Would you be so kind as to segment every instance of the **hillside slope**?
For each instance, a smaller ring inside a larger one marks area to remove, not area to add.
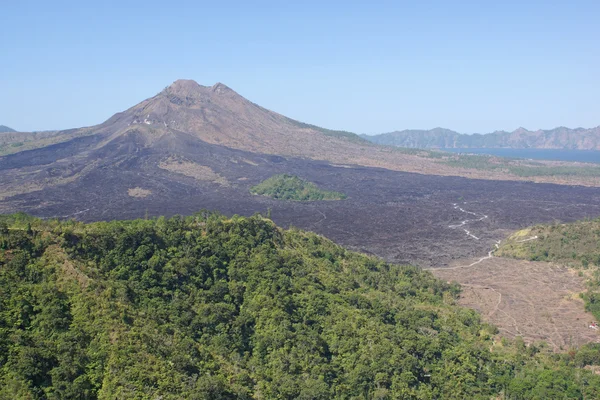
[[[110,137],[115,137],[141,126],[150,128],[154,137],[160,136],[168,132],[186,132],[208,143],[223,145],[232,148],[255,152],[274,153],[283,155],[306,154],[316,151],[316,146],[330,138],[335,138],[334,134],[328,135],[312,126],[303,124],[261,107],[249,101],[222,83],[218,83],[210,87],[202,86],[191,80],[178,80],[157,95],[137,105],[122,113],[117,114],[104,123],[102,127],[111,127],[115,131]]]
[[[568,223],[542,224],[518,231],[509,237],[497,251],[497,255],[540,261],[551,261],[574,267],[600,267],[600,219],[589,219]]]
[[[215,144],[241,150],[271,154],[304,156],[318,158],[319,154],[340,146],[359,143],[369,144],[356,135],[348,132],[328,130],[296,121],[254,104],[220,82],[212,86],[203,86],[191,80],[177,80],[155,96],[113,116],[101,124],[95,126],[64,131],[33,133],[0,136],[0,145],[18,142],[27,142],[26,150],[58,143],[66,143],[83,136],[93,136],[97,137],[92,146],[87,146],[85,150],[95,150],[104,146],[111,141],[133,133],[143,136],[143,146],[150,146],[161,138],[176,137],[183,133],[190,135],[206,143]]]
[[[0,133],[7,132],[16,132],[15,130],[9,127],[4,125],[0,125]]]
[[[80,398],[244,399],[259,398],[305,399],[358,398],[489,398],[502,393],[511,398],[597,398],[600,393],[600,377],[579,367],[599,361],[598,347],[590,346],[568,356],[547,357],[534,347],[499,347],[490,353],[492,328],[481,324],[478,316],[472,311],[451,305],[458,288],[441,282],[417,268],[392,265],[348,251],[315,234],[295,230],[283,231],[261,217],[229,219],[203,212],[193,217],[89,224],[35,220],[21,214],[0,218],[0,398]]]
[[[362,138],[378,144],[412,148],[512,148],[525,149],[529,148],[550,149],[593,150],[600,150],[600,126],[589,129],[580,128],[572,129],[561,127],[549,130],[542,130],[530,131],[522,127],[512,132],[501,131],[485,134],[461,134],[448,129],[436,128],[429,130],[408,130],[398,131],[371,136],[367,135],[361,135]]]

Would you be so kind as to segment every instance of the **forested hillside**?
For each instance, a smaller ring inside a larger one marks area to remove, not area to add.
[[[542,261],[552,261],[570,266],[587,268],[591,266],[600,267],[600,219],[584,220],[571,223],[540,224],[517,232],[510,237],[500,248],[496,253],[500,255]]]
[[[321,236],[293,229],[284,231],[260,216],[230,218],[203,212],[192,217],[88,224],[37,220],[22,214],[0,217],[0,399],[293,399],[504,398],[600,398],[600,377],[581,367],[600,361],[597,344],[563,354],[547,354],[542,347],[494,340],[495,329],[482,323],[476,312],[453,305],[460,288],[435,279],[430,273],[412,267],[387,264],[375,258],[349,252]]]

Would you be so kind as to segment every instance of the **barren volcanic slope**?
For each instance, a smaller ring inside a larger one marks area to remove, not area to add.
[[[54,133],[44,139],[60,137],[62,142],[30,151],[26,151],[3,158],[0,162],[3,171],[1,197],[24,193],[74,181],[97,168],[120,163],[125,159],[139,159],[140,150],[153,150],[166,155],[175,155],[186,146],[203,146],[208,143],[243,149],[251,152],[308,155],[346,141],[301,124],[255,105],[220,83],[207,88],[192,81],[180,80],[153,97],[121,113],[117,114],[102,124],[94,127]],[[4,138],[10,140],[9,133]]]
[[[42,134],[22,133],[0,136],[0,143],[11,143],[18,140],[34,141],[38,135],[41,139],[57,138],[66,143],[71,139],[93,135],[93,139],[80,140],[61,147],[61,151],[75,154],[84,151],[98,150],[117,140],[134,140],[145,147],[150,147],[161,138],[169,143],[178,141],[180,136],[185,133],[205,142],[255,152],[316,157],[325,151],[333,149],[357,141],[369,144],[356,135],[345,132],[331,131],[298,122],[263,108],[247,100],[223,84],[218,83],[211,87],[202,86],[191,80],[178,80],[155,96],[142,102],[131,108],[115,115],[102,124],[92,127],[55,132],[46,132]]]

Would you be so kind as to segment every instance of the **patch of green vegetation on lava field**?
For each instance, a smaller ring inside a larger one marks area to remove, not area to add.
[[[281,174],[272,177],[251,188],[251,193],[270,197],[281,200],[309,201],[326,200],[342,200],[348,197],[345,194],[333,191],[329,191],[318,188],[314,183],[305,180],[293,175]]]

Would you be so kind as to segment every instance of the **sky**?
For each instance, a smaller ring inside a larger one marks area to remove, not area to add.
[[[155,94],[179,78],[191,79],[208,86],[220,81],[257,104],[298,120],[327,128],[372,134],[405,129],[427,129],[440,126],[467,133],[517,129],[549,129],[557,126],[592,127],[600,125],[600,1],[573,0],[469,1],[214,1],[105,1],[90,7],[85,1],[19,1],[3,1],[0,11],[0,123],[21,131],[66,129],[97,124]]]

